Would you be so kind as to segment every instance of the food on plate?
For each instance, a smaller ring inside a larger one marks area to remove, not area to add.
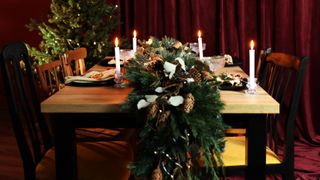
[[[108,80],[113,78],[115,73],[115,68],[114,68],[103,71],[91,71],[87,73],[83,76],[68,76],[64,79],[66,79],[65,83],[67,84],[71,82],[78,81],[89,81],[87,82],[94,81],[103,81]]]
[[[224,56],[226,64],[231,65],[233,64],[233,60],[231,55],[227,54],[224,55]]]
[[[84,75],[84,77],[92,78],[98,80],[100,80],[101,79],[103,75],[102,72],[94,71],[92,71]]]
[[[114,67],[113,69],[111,69],[104,71],[101,72],[97,71],[92,71],[85,74],[84,77],[91,78],[97,80],[102,80],[107,78],[111,76],[114,76],[115,72],[115,71]]]
[[[242,87],[246,84],[247,80],[247,78],[243,78],[240,74],[235,74],[223,73],[216,77],[216,81],[221,85],[219,86],[232,87]]]

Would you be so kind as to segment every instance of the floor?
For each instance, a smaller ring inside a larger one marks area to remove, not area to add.
[[[20,156],[12,129],[9,117],[8,108],[7,110],[6,106],[1,103],[0,112],[0,179],[4,179],[8,180],[23,179],[23,174],[22,161],[20,160]],[[3,99],[1,98],[0,98],[1,101]]]
[[[10,118],[7,105],[6,106],[6,101],[3,90],[4,90],[3,83],[0,83],[0,179],[10,180],[23,179],[23,168],[22,163],[17,145],[14,134],[12,129],[11,124]],[[0,79],[2,80],[2,78],[0,75]]]

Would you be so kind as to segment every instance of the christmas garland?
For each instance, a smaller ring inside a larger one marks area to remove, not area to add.
[[[225,126],[222,120],[220,112],[223,107],[216,81],[213,75],[208,71],[208,67],[200,61],[196,60],[195,55],[188,46],[172,38],[165,37],[161,40],[152,37],[147,41],[142,41],[133,59],[125,66],[126,70],[126,78],[134,88],[123,107],[126,110],[135,114],[139,123],[143,124],[139,134],[136,158],[130,167],[133,174],[142,179],[218,179],[217,168],[222,166],[221,154],[224,149],[224,132]]]

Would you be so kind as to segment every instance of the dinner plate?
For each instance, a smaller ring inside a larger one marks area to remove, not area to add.
[[[241,85],[237,84],[239,85],[232,85],[231,83],[227,82],[228,81],[222,83],[221,85],[220,83],[219,89],[222,90],[227,90],[240,91],[246,89],[247,89],[247,78],[241,78]]]
[[[96,81],[89,81],[75,80],[69,83],[69,85],[76,86],[98,86],[113,85],[115,84],[114,79],[114,77],[110,77],[110,78],[102,80]]]
[[[243,66],[241,65],[243,64],[241,60],[237,58],[235,58],[234,57],[233,62],[232,64],[227,64],[226,62],[225,67],[239,66]]]
[[[233,86],[229,84],[221,84],[219,87],[220,90],[225,90],[240,91],[246,89],[247,89],[247,87],[245,83],[241,83],[243,84],[240,86]]]

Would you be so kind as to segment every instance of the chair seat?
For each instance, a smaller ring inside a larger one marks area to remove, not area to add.
[[[235,135],[240,134],[245,135],[246,133],[246,129],[240,128],[229,128],[225,130],[225,134],[232,134],[230,135],[234,134]]]
[[[107,142],[86,142],[77,144],[78,175],[78,179],[90,179],[94,180],[107,179],[122,180],[126,180],[130,177],[130,172],[128,167],[130,162],[133,160],[133,152],[132,147],[130,147],[129,143],[122,141],[111,141]],[[55,153],[53,149],[50,149],[45,156],[38,165],[36,169],[36,175],[37,179],[50,180],[55,180]]]
[[[225,146],[225,150],[222,154],[222,158],[225,167],[234,166],[244,166],[246,165],[245,160],[245,148],[246,150],[245,143],[245,136],[238,136],[234,137],[225,137],[226,142]],[[281,162],[278,157],[270,148],[266,147],[266,164],[280,164]]]

